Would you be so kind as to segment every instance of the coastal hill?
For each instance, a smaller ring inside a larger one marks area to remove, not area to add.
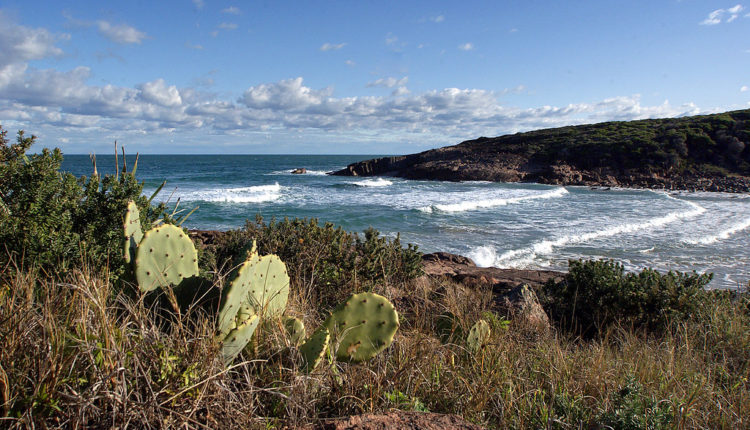
[[[392,176],[415,179],[459,181],[476,180],[511,182],[532,182],[566,185],[614,186],[711,191],[750,192],[750,109],[717,114],[676,118],[610,122],[539,130],[491,138],[482,137],[455,145],[408,155],[379,158],[354,163],[331,174],[346,176]]]

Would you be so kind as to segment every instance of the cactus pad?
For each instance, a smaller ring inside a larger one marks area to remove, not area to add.
[[[251,288],[256,266],[260,259],[257,254],[253,253],[248,258],[238,269],[234,278],[223,292],[218,322],[218,332],[223,335],[227,333],[235,326],[241,324],[255,312],[248,302],[248,294]]]
[[[488,323],[483,319],[481,319],[475,323],[475,324],[470,330],[467,339],[467,344],[470,350],[475,353],[481,349],[485,345],[489,339],[490,335],[490,328]]]
[[[245,347],[249,342],[256,329],[260,319],[257,315],[253,315],[242,324],[233,329],[223,338],[221,351],[225,364],[231,363],[234,359]]]
[[[306,334],[304,324],[299,318],[289,317],[284,319],[284,326],[289,338],[291,342],[294,346],[299,346],[304,339]]]
[[[125,215],[123,228],[125,237],[124,246],[124,256],[126,263],[130,263],[135,259],[137,247],[143,237],[143,233],[140,222],[140,216],[138,208],[134,201],[128,201],[128,206]]]
[[[324,323],[337,343],[336,358],[340,360],[346,360],[358,362],[368,360],[390,345],[399,326],[398,314],[391,303],[384,297],[371,293],[362,293],[351,296],[346,302],[339,305]]]
[[[268,318],[282,315],[285,309],[288,298],[290,282],[286,267],[282,260],[277,255],[267,255],[260,258],[252,265],[253,269],[250,274],[250,282],[251,284],[248,296],[249,305],[253,308],[253,313],[259,315],[263,318]]]
[[[308,372],[314,370],[323,358],[330,341],[330,332],[326,327],[322,326],[308,339],[298,348],[304,360],[303,368]]]
[[[136,279],[140,289],[144,292],[169,285],[178,285],[183,279],[198,275],[197,252],[191,240],[180,228],[173,225],[162,225],[146,232],[137,249],[135,263],[135,271]]]

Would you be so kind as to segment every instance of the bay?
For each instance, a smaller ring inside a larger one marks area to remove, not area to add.
[[[715,274],[711,288],[736,288],[747,285],[750,273],[750,195],[658,191],[479,182],[414,181],[395,178],[365,178],[329,176],[324,173],[379,155],[141,155],[136,176],[145,183],[144,194],[150,195],[164,179],[168,182],[156,199],[188,210],[199,207],[186,223],[189,228],[226,230],[240,227],[258,215],[267,220],[288,217],[316,218],[321,222],[330,222],[357,233],[371,226],[390,238],[400,234],[403,243],[414,243],[424,252],[444,251],[469,256],[481,266],[566,270],[569,258],[610,258],[622,262],[629,271],[652,267],[662,271],[670,270],[711,272]],[[88,155],[65,155],[63,169],[77,176],[92,174],[92,165]],[[114,156],[98,156],[99,173],[114,173]],[[306,167],[308,174],[291,174],[292,169]],[[131,167],[135,156],[127,156]]]

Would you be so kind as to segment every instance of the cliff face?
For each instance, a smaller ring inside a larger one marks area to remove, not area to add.
[[[543,130],[491,138],[481,138],[446,147],[409,155],[380,158],[354,163],[332,174],[350,176],[395,176],[410,179],[444,180],[453,181],[476,180],[511,182],[533,182],[568,185],[613,186],[739,192],[750,192],[750,109],[713,115],[686,118],[616,122]]]

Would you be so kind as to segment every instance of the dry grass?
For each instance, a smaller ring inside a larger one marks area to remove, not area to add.
[[[230,367],[223,366],[214,337],[212,316],[197,310],[176,316],[147,303],[142,296],[115,291],[107,276],[79,270],[61,281],[47,281],[28,271],[12,276],[3,273],[0,297],[0,393],[5,374],[7,392],[2,399],[1,427],[259,428],[296,426],[319,422],[323,418],[399,409],[454,413],[484,426],[502,428],[588,428],[603,424],[623,428],[748,428],[750,424],[750,315],[744,304],[724,298],[711,301],[700,321],[679,324],[658,336],[615,327],[596,340],[569,339],[557,331],[534,335],[514,321],[509,328],[494,330],[491,344],[478,354],[467,353],[459,337],[454,343],[442,343],[435,332],[437,314],[449,310],[465,327],[490,310],[489,293],[437,281],[383,287],[380,293],[390,296],[405,317],[393,346],[367,364],[326,363],[309,375],[298,371],[299,359],[281,330],[271,325],[260,334],[249,350]],[[307,300],[309,290],[293,286],[287,313],[303,318],[309,332],[321,323],[320,308]]]

